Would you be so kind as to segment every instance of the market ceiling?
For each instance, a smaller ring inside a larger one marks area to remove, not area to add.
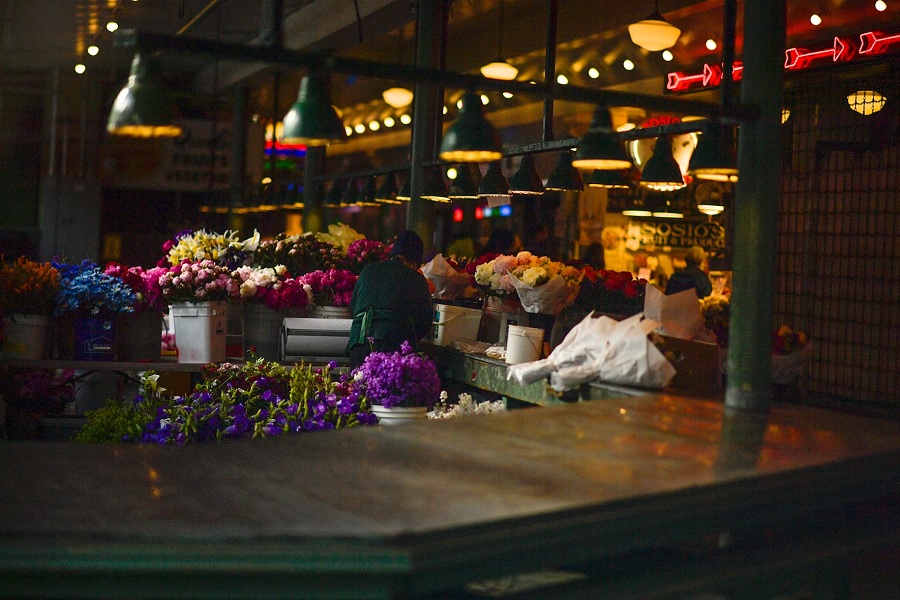
[[[112,35],[104,26],[113,17],[121,28],[172,35],[187,27],[183,35],[227,42],[250,43],[259,37],[264,0],[0,0],[0,89],[46,86],[52,69],[57,65],[64,79],[84,78],[115,90],[126,79],[131,53],[112,46]],[[723,0],[664,0],[658,3],[663,16],[683,31],[668,60],[659,52],[649,52],[635,46],[628,37],[627,24],[644,18],[655,8],[652,0],[612,4],[586,0],[559,1],[556,74],[565,76],[571,84],[662,95],[667,72],[694,68],[721,56]],[[284,0],[286,47],[306,51],[326,49],[345,57],[389,63],[413,63],[415,16],[410,0],[358,0],[359,22],[351,0]],[[295,98],[300,72],[280,71],[277,101],[273,101],[275,71],[262,65],[233,65],[207,57],[171,54],[160,56],[170,81],[186,92],[227,96],[226,88],[239,84],[253,90],[252,108],[269,115],[273,104],[286,109]],[[797,45],[879,27],[896,28],[900,0],[886,0],[886,10],[877,11],[874,0],[788,0],[788,45]],[[447,70],[472,73],[498,54],[500,0],[457,0],[451,1],[446,66]],[[543,80],[548,0],[505,0],[502,53],[519,71],[519,81]],[[403,111],[389,107],[380,96],[389,82],[360,76],[334,76],[333,102],[341,109],[348,126],[400,116]],[[519,118],[533,118],[537,101],[523,98],[505,98],[492,93],[488,113],[500,110],[529,113]],[[740,58],[743,2],[738,2],[737,54]],[[447,102],[452,108],[461,90],[447,90]],[[86,65],[87,73],[79,76],[72,70],[78,61]],[[808,19],[815,12],[823,18],[818,27]],[[709,38],[718,42],[718,48],[707,48]],[[98,54],[89,56],[88,47],[97,46]],[[634,65],[627,71],[626,59]]]

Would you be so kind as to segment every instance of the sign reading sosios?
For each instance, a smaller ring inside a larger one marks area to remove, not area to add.
[[[641,221],[640,226],[640,239],[642,247],[648,245],[682,247],[700,246],[708,251],[725,249],[725,231],[721,224],[713,222],[659,221]]]

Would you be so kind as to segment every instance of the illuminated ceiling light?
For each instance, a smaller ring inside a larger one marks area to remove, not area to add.
[[[395,120],[391,117],[389,116],[385,118],[383,122],[385,127],[389,128],[394,126],[395,124]]]
[[[658,208],[652,211],[652,216],[659,218],[671,218],[676,219],[684,217],[683,211],[675,205],[675,204],[671,199],[667,199],[662,202]]]
[[[95,45],[91,45],[87,47],[87,53],[91,56],[96,56],[99,52],[99,47]]]
[[[623,68],[628,71],[630,71],[634,69],[635,68],[635,64],[629,59],[625,59],[623,62]]]
[[[716,41],[710,38],[706,40],[705,45],[708,50],[712,51],[716,49],[717,45]]]
[[[462,107],[462,100],[461,98],[457,101],[456,105],[457,109],[461,109]]]
[[[352,135],[352,134],[354,130],[349,126],[345,126],[345,131],[347,135],[348,136]]]
[[[268,185],[272,183],[272,178],[267,176],[263,178],[262,177],[261,184],[266,185]]]
[[[361,134],[365,132],[366,130],[365,125],[362,123],[357,123],[354,127],[354,129],[356,133]]]
[[[546,189],[554,191],[583,191],[584,187],[584,182],[578,169],[572,165],[573,157],[573,153],[567,150],[561,153],[557,164],[547,180]]]
[[[513,98],[514,96],[512,92],[503,92],[502,94],[504,98],[509,99]]]
[[[484,105],[488,105],[490,101],[487,95],[483,94],[480,97],[483,106]]]
[[[332,105],[328,96],[326,75],[308,74],[301,79],[297,99],[283,119],[283,132],[281,142],[287,144],[303,144],[314,146],[326,145],[332,142],[345,140],[347,136],[338,110]]]
[[[518,69],[511,65],[504,59],[502,50],[503,44],[504,10],[505,0],[500,0],[498,18],[498,45],[497,58],[480,68],[483,77],[502,80],[514,80],[518,73]]]
[[[456,120],[448,128],[441,142],[439,155],[442,160],[454,162],[483,162],[499,160],[502,156],[502,146],[499,134],[493,126],[485,117],[478,97],[474,92],[468,91],[462,97],[463,105]]]
[[[668,137],[660,135],[657,139],[652,155],[644,167],[641,177],[640,185],[655,191],[672,191],[685,187],[685,182],[680,167],[673,157],[672,144]]]
[[[376,120],[374,120],[369,123],[369,129],[373,131],[378,131],[380,128],[380,123]]]
[[[587,182],[588,187],[598,187],[612,189],[626,189],[630,187],[627,179],[623,171],[594,170]],[[648,210],[646,217],[650,214]]]
[[[112,134],[139,137],[176,137],[182,134],[182,128],[174,123],[172,103],[165,88],[159,84],[156,78],[157,69],[156,64],[152,59],[143,57],[139,52],[133,58],[128,83],[119,92],[113,104],[107,124],[107,131]]]
[[[636,128],[636,124],[635,123],[627,122],[617,127],[616,130],[619,132],[624,132],[632,130]]]
[[[655,11],[645,19],[628,26],[629,34],[633,43],[649,51],[657,51],[672,47],[677,41],[682,31],[666,21],[659,11],[659,4],[657,0]]]
[[[884,0],[877,0],[876,4],[875,2],[875,7],[877,11],[882,12],[886,10],[887,6]]]
[[[622,215],[626,216],[643,217],[648,217],[652,216],[652,213],[644,203],[642,198],[639,196],[637,197],[633,197],[622,211]]]
[[[540,195],[544,193],[544,187],[540,175],[537,173],[533,155],[527,154],[522,157],[517,170],[509,181],[509,193],[519,195]]]
[[[595,79],[599,78],[600,74],[599,70],[594,67],[591,67],[588,71],[588,75],[591,79]]]
[[[580,169],[592,169],[611,170],[631,168],[632,164],[628,157],[623,144],[613,131],[610,114],[606,106],[597,106],[594,113],[589,129],[578,141],[578,145],[573,162],[574,166]]]
[[[687,173],[695,178],[736,183],[739,173],[733,145],[733,136],[730,130],[726,131],[722,127],[715,125],[708,125],[704,130],[690,158]]]
[[[85,64],[79,63],[74,66],[75,73],[79,74],[83,74],[86,70]]]
[[[508,180],[503,176],[499,161],[493,161],[489,165],[487,170],[478,187],[478,198],[498,198],[508,200],[510,197]]]
[[[439,203],[450,203],[448,188],[439,167],[430,169],[429,175],[425,182],[421,197],[423,199]]]
[[[674,56],[671,51],[665,49],[662,53],[662,57],[664,61],[671,62],[674,58]]]
[[[442,109],[442,112],[445,116],[448,112],[448,108],[445,104]]]
[[[116,21],[112,20],[111,20],[106,24],[106,28],[110,33],[114,32],[118,29],[118,25]]]
[[[478,188],[472,175],[470,164],[461,164],[456,177],[450,185],[448,195],[451,200],[458,199],[478,199]]]
[[[819,15],[814,13],[810,17],[810,23],[815,26],[817,26],[821,24],[822,23],[822,19]]]
[[[446,172],[446,177],[451,180],[455,180],[458,176],[458,172],[456,168],[454,167],[449,167]]]
[[[413,101],[414,95],[412,91],[408,89],[400,87],[393,87],[385,90],[382,95],[385,102],[389,105],[395,108],[402,108],[408,106]]]
[[[561,74],[557,76],[557,82],[561,85],[566,85],[569,83],[569,79],[563,74]]]
[[[785,108],[782,110],[781,121],[783,125],[790,117],[791,113],[790,109]]]
[[[859,90],[848,95],[847,100],[851,109],[862,115],[870,115],[880,111],[885,105],[887,98],[878,92],[871,90]]]
[[[408,114],[404,114],[400,116],[400,122],[405,125],[407,125],[411,123],[411,116]]]

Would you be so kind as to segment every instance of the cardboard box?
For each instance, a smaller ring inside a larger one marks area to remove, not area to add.
[[[675,364],[676,374],[668,385],[669,389],[686,392],[709,393],[720,392],[722,388],[722,376],[719,347],[712,343],[694,341],[666,336],[662,336],[665,340],[667,349],[681,353],[684,358]]]

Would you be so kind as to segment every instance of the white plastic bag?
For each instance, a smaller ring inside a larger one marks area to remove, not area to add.
[[[573,302],[579,291],[579,286],[569,286],[561,275],[553,275],[546,284],[535,287],[527,284],[515,277],[512,273],[508,273],[509,278],[516,290],[523,307],[529,313],[537,313],[557,315],[567,306]]]
[[[458,271],[443,258],[442,254],[438,254],[422,268],[423,275],[435,286],[434,298],[449,300],[457,299],[463,296],[466,289],[470,284],[470,277],[468,273]]]

